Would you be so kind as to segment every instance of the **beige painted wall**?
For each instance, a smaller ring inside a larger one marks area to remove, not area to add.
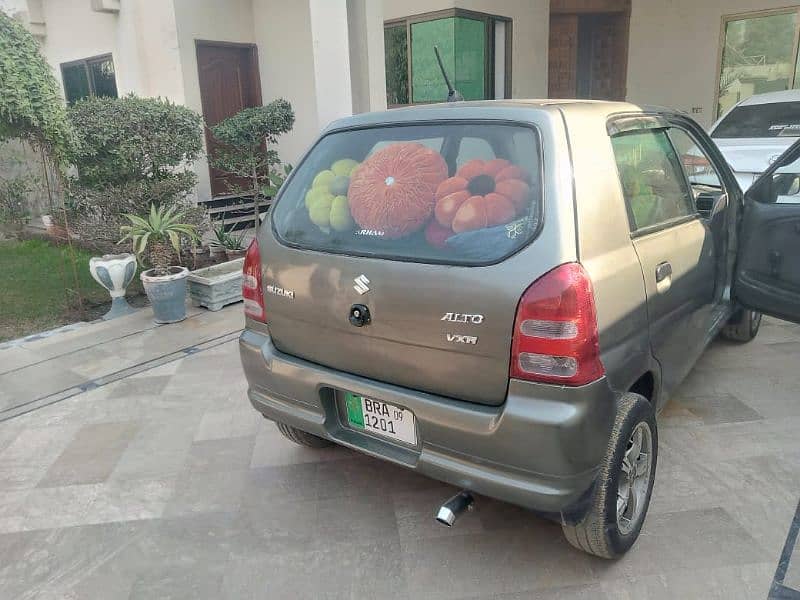
[[[129,44],[122,46],[119,41],[134,30],[133,11],[122,11],[118,14],[91,11],[91,3],[86,0],[44,0],[43,4],[45,21],[47,25],[43,46],[44,53],[53,68],[57,79],[61,81],[60,64],[112,52],[115,66],[118,91],[121,95],[133,91],[138,91],[142,85],[139,61],[135,47]]]
[[[353,108],[350,61],[348,14],[345,0],[309,0],[311,21],[312,47],[314,58],[314,77],[317,90],[317,120],[319,128],[324,128],[332,121],[352,114]]]
[[[350,50],[351,83],[354,113],[386,110],[384,45],[383,32],[383,8],[380,2],[372,0],[347,0],[348,20],[348,31]]]
[[[183,84],[178,50],[176,25],[172,2],[161,0],[138,0],[126,2],[120,13],[93,12],[90,0],[43,0],[43,5],[46,35],[41,41],[44,54],[52,67],[57,79],[61,82],[60,64],[111,52],[115,66],[117,87],[120,95],[132,92],[145,96],[163,96],[180,103],[184,102]]]
[[[26,13],[28,9],[27,8],[27,4],[25,0],[0,0],[0,10],[1,10],[12,16],[22,13]]]
[[[705,126],[711,125],[714,118],[714,100],[717,83],[721,22],[723,15],[796,5],[800,3],[785,0],[633,0],[628,77],[628,99],[638,103],[653,103],[692,112],[695,107],[702,111],[692,115]]]
[[[291,134],[280,140],[278,151],[283,160],[294,164],[319,132],[317,117],[315,74],[309,4],[307,0],[287,2],[283,0],[253,0],[253,22],[256,40],[259,46],[259,63],[261,76],[263,99],[265,103],[279,97],[287,99],[293,106],[296,116],[294,128]]]
[[[252,0],[226,0],[222,3],[218,0],[173,0],[177,30],[177,46],[180,57],[184,95],[184,104],[202,115],[202,107],[197,66],[195,41],[200,40],[245,43],[255,43],[254,25],[252,17]],[[203,157],[195,162],[194,167],[198,180],[196,192],[198,200],[205,200],[211,197],[209,172],[207,160]]]
[[[549,0],[384,0],[384,19],[387,20],[454,7],[508,17],[513,20],[512,50],[512,98],[542,98],[547,96],[547,60],[549,25]]]

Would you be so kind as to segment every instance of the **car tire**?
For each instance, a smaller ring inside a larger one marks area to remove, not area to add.
[[[762,317],[761,313],[747,309],[740,309],[724,327],[721,332],[722,337],[728,340],[741,343],[746,343],[752,341],[756,336],[760,328]]]
[[[288,439],[295,443],[306,447],[315,448],[324,448],[334,445],[330,441],[283,423],[276,422],[277,429]]]
[[[581,520],[574,524],[562,523],[562,528],[566,538],[571,545],[587,553],[608,559],[616,558],[626,553],[637,540],[646,516],[655,477],[658,449],[658,439],[654,408],[645,397],[629,392],[619,399],[615,421],[606,454],[601,465],[589,508]],[[636,439],[640,440],[639,452],[633,461],[634,480],[629,477],[631,469],[631,459]],[[647,461],[646,473],[643,473],[645,456]],[[621,503],[620,498],[624,492],[627,496]],[[623,469],[624,460],[628,470]]]

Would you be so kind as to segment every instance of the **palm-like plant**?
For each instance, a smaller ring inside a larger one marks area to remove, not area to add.
[[[180,255],[181,237],[185,236],[191,240],[198,240],[196,226],[180,222],[184,215],[176,206],[167,209],[163,206],[157,208],[155,204],[151,204],[149,215],[146,219],[136,215],[126,214],[125,217],[132,223],[119,228],[124,237],[118,243],[128,240],[132,242],[134,252],[139,259],[146,252],[155,275],[160,276],[169,274],[169,267],[172,263],[173,258]]]

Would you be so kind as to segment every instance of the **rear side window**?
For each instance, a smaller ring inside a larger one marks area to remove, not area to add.
[[[691,194],[678,154],[669,139],[665,130],[640,130],[612,137],[612,144],[630,218],[631,230],[635,232],[659,226],[695,213]]]
[[[785,137],[800,137],[800,102],[784,102],[756,105],[738,106],[731,110],[718,125],[712,134],[712,138],[762,138]]]
[[[478,122],[383,126],[337,132],[322,137],[282,189],[272,214],[275,233],[284,243],[301,248],[325,252],[452,264],[484,264],[501,260],[530,242],[539,229],[542,199],[540,142],[535,128]]]
[[[693,186],[706,186],[716,188],[723,188],[721,180],[708,155],[700,146],[691,134],[681,129],[673,128],[669,132],[670,139],[678,152],[689,183]]]

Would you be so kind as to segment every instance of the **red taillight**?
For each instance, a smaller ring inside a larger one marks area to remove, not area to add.
[[[523,295],[518,306],[513,335],[510,374],[512,378],[574,386],[584,385],[603,376],[604,370],[599,354],[598,331],[592,283],[580,263],[568,263],[560,266],[543,276],[529,287]]]
[[[258,243],[255,238],[251,243],[246,253],[243,268],[242,291],[244,303],[244,308],[246,316],[257,321],[266,322],[266,314],[264,302],[262,282],[260,253]]]

